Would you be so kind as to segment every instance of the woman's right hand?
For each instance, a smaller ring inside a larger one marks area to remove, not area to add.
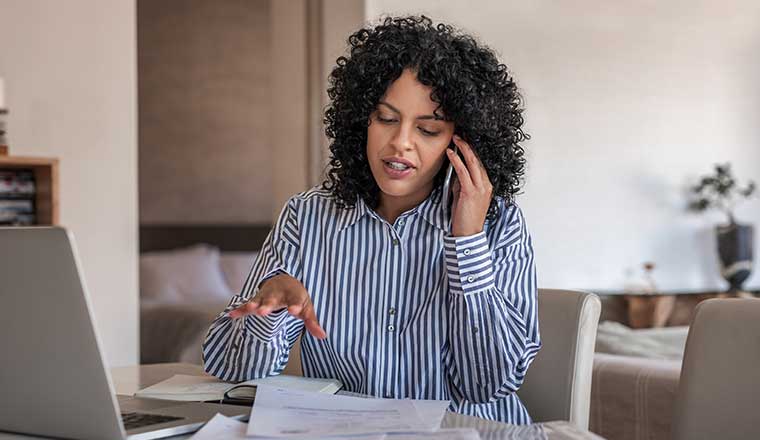
[[[266,280],[259,286],[259,290],[255,297],[228,313],[231,318],[237,318],[249,315],[265,316],[273,312],[286,308],[289,314],[304,321],[304,325],[311,335],[319,339],[326,339],[326,333],[319,324],[311,300],[305,287],[296,279],[286,274],[279,274]]]

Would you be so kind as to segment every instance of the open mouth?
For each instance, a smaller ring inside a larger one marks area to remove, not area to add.
[[[383,170],[385,171],[386,175],[393,179],[398,179],[403,178],[411,174],[415,168],[407,164],[402,163],[393,161],[389,161],[383,160]]]
[[[384,161],[385,165],[389,168],[399,171],[404,171],[413,168],[413,167],[403,163],[392,161]]]

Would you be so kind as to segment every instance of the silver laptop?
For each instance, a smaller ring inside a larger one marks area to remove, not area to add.
[[[0,228],[0,411],[0,431],[64,438],[91,439],[152,439],[196,431],[217,412],[240,419],[251,411],[247,407],[201,403],[186,403],[136,398],[128,396],[115,396],[110,375],[104,364],[98,336],[94,328],[88,293],[81,272],[72,235],[62,228]]]

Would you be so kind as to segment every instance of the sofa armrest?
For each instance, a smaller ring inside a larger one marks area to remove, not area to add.
[[[672,419],[676,393],[680,376],[681,362],[673,360],[658,360],[637,357],[596,353],[594,361],[591,398],[590,430],[606,438],[620,440],[646,440],[670,439]]]
[[[187,362],[201,364],[201,344],[211,323],[224,309],[229,301],[225,300],[201,304],[171,304],[141,303],[140,323],[141,341],[140,351],[142,363]]]

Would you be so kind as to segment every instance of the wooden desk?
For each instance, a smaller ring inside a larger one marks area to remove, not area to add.
[[[707,299],[732,297],[737,295],[714,291],[670,291],[651,294],[632,295],[621,291],[601,291],[594,291],[599,295],[602,301],[602,311],[599,322],[608,320],[622,323],[632,328],[643,328],[667,326],[680,326],[689,325],[694,310],[700,302]],[[752,290],[739,295],[744,297],[760,295],[760,291]]]
[[[448,428],[458,427],[459,428],[470,427],[478,430],[482,439],[493,440],[509,439],[552,440],[604,440],[600,437],[587,431],[583,431],[568,422],[560,421],[523,426],[511,425],[453,413],[447,412],[441,426]],[[117,394],[131,395],[138,390],[169,378],[175,374],[204,375],[201,366],[191,364],[173,363],[112,368],[111,372],[114,386]],[[33,438],[26,436],[0,433],[0,440],[21,440]],[[172,436],[173,440],[187,439],[192,436]]]

